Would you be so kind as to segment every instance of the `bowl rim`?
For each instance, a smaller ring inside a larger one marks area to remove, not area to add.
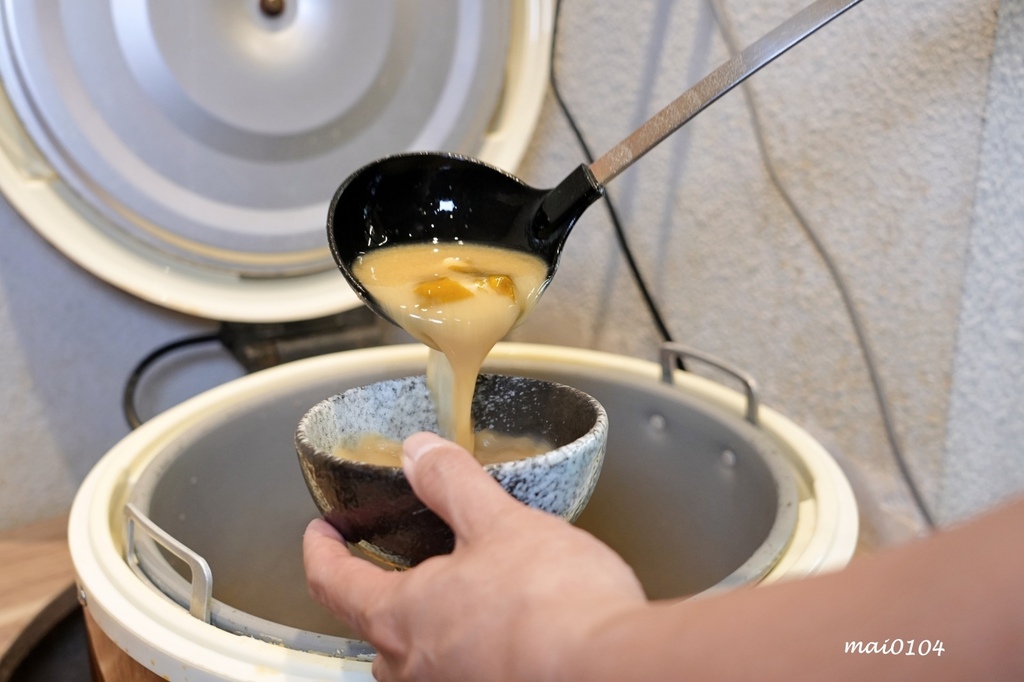
[[[513,469],[527,462],[533,463],[542,462],[553,465],[562,462],[578,451],[588,452],[588,449],[580,448],[577,444],[588,439],[606,442],[609,423],[607,412],[601,403],[591,395],[573,386],[544,379],[492,372],[481,372],[480,377],[507,379],[534,384],[544,384],[568,391],[581,397],[584,403],[593,407],[595,415],[594,423],[586,432],[569,442],[545,452],[528,457],[484,464],[483,468],[489,472]],[[354,387],[320,400],[306,411],[298,422],[295,432],[295,445],[299,454],[334,467],[349,468],[356,471],[374,472],[405,477],[402,465],[386,465],[336,457],[313,444],[307,434],[309,425],[315,413],[329,409],[344,396],[381,384],[411,382],[425,382],[425,374],[413,374],[407,376],[382,380]]]

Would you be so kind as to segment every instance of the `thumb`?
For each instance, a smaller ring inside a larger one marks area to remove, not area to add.
[[[412,488],[421,501],[449,525],[457,537],[468,540],[492,527],[494,518],[520,505],[484,469],[480,463],[465,449],[432,433],[420,432],[405,439],[403,450],[403,468]]]

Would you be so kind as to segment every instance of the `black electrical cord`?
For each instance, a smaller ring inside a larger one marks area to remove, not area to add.
[[[866,332],[846,283],[833,258],[779,177],[767,148],[759,113],[748,83],[744,82],[741,88],[750,117],[760,156],[773,186],[815,249],[829,273],[839,293],[861,350],[889,444],[899,471],[922,517],[929,528],[936,528],[935,521],[910,471],[896,432],[888,402]],[[618,241],[633,277],[655,324],[664,341],[671,341],[672,337],[638,267],[611,199],[606,190],[604,198]],[[555,66],[555,52],[562,1],[556,0],[549,77],[554,96],[589,163],[594,163],[594,156],[559,90]],[[737,54],[739,50],[730,26],[715,0],[707,0],[714,19],[731,54]]]
[[[135,401],[136,390],[143,375],[150,366],[158,360],[168,354],[182,348],[214,342],[222,342],[222,335],[218,332],[185,337],[165,344],[155,349],[140,361],[129,375],[124,388],[122,405],[124,415],[129,427],[133,430],[139,427],[144,421],[139,417]]]
[[[767,146],[759,111],[752,91],[747,83],[742,83],[741,89],[751,119],[752,127],[762,162],[773,186],[805,234],[827,269],[839,293],[858,342],[892,453],[902,477],[922,517],[929,528],[934,529],[936,525],[933,517],[910,471],[897,436],[890,408],[865,329],[846,282],[834,260],[821,239],[792,197],[779,176]],[[730,54],[737,54],[739,50],[732,28],[716,0],[706,0]]]
[[[626,237],[623,227],[608,191],[604,191],[603,199],[611,220],[617,240],[638,289],[663,341],[672,342],[673,338],[636,262]],[[553,94],[564,116],[571,128],[583,152],[588,164],[592,164],[595,159],[583,135],[565,101],[560,91],[556,74],[555,49],[557,45],[558,29],[562,1],[557,0],[555,6],[549,72],[549,79]]]

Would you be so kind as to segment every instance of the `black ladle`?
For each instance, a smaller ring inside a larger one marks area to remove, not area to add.
[[[580,166],[553,189],[535,189],[506,172],[475,159],[448,153],[407,153],[378,159],[355,172],[340,185],[329,207],[327,229],[331,251],[345,278],[369,307],[386,319],[390,319],[351,271],[357,258],[377,248],[416,243],[465,242],[509,248],[536,254],[548,264],[548,281],[554,275],[565,240],[581,214],[602,195],[606,184],[684,124],[765,65],[856,4],[861,0],[817,0],[706,76],[592,164]]]

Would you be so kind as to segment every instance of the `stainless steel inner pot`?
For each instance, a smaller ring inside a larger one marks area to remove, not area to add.
[[[317,513],[301,476],[292,441],[297,420],[317,401],[351,387],[423,372],[422,362],[404,359],[336,376],[325,376],[291,391],[255,395],[244,404],[198,422],[185,435],[165,444],[134,483],[126,510],[128,561],[142,578],[197,617],[226,630],[304,650],[358,658],[370,657],[373,648],[357,640],[308,596],[301,560],[301,538],[304,527]],[[698,400],[670,385],[677,353],[688,352],[678,347],[663,349],[663,381],[606,368],[504,358],[486,365],[489,372],[533,376],[574,386],[596,397],[609,412],[609,444],[602,474],[591,501],[577,523],[618,551],[636,572],[650,598],[674,598],[757,581],[773,567],[792,537],[798,511],[795,476],[770,439],[756,426],[757,406],[753,383],[747,382],[747,419]],[[723,369],[745,379],[740,371]]]

